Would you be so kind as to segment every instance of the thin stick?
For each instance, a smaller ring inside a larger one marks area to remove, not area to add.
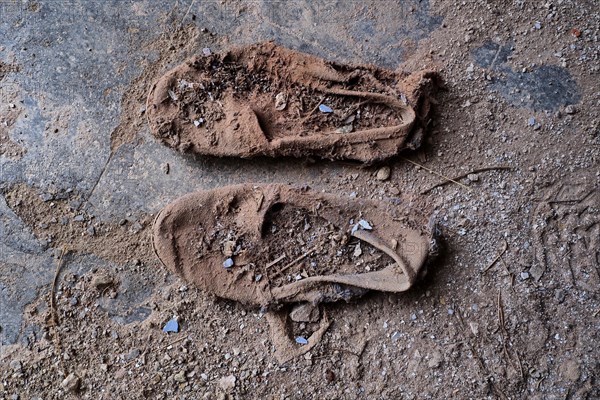
[[[184,340],[188,338],[187,336],[183,336],[173,341],[165,346],[164,347],[165,349]]]
[[[50,322],[52,327],[54,331],[54,342],[62,371],[65,376],[67,375],[63,360],[62,353],[62,348],[58,329],[59,321],[58,312],[58,308],[56,303],[55,292],[58,281],[59,274],[63,265],[64,255],[66,254],[67,250],[66,246],[63,246],[61,253],[57,262],[57,265],[51,288],[50,295],[51,317]]]
[[[455,181],[458,180],[468,176],[468,175],[487,171],[494,170],[511,170],[513,167],[503,166],[494,166],[492,167],[486,167],[478,169],[473,170],[470,172],[457,176],[453,178],[448,180],[437,184],[425,190],[420,193],[421,195],[425,194],[434,189],[438,187],[444,186],[450,182],[458,183]]]
[[[504,247],[503,249],[496,257],[481,273],[484,274],[494,265],[496,264],[496,263],[502,256],[506,251],[508,247],[508,244],[506,240],[504,240]]]
[[[274,260],[266,264],[266,268],[269,268],[276,264],[287,257],[286,254],[284,254]]]
[[[195,2],[195,0],[192,0],[190,5],[181,21],[179,28],[182,26],[186,18],[189,13]]]
[[[319,103],[303,118],[299,125],[303,125],[306,121],[319,107],[323,102],[325,98],[325,96],[321,96]]]
[[[317,249],[317,246],[315,246],[307,251],[307,252],[298,257],[289,263],[277,272],[276,275],[277,276],[281,274],[288,269],[304,259]]]
[[[432,174],[436,175],[456,184],[470,191],[472,191],[473,190],[469,187],[455,180],[445,176],[426,167],[405,157],[401,157],[403,159],[414,165],[424,169]]]
[[[505,328],[505,324],[504,311],[502,306],[501,295],[501,291],[498,292],[497,301],[498,319],[502,332],[506,332]]]

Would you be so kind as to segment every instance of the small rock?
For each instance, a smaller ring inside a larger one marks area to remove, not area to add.
[[[472,63],[467,67],[466,71],[467,73],[471,73],[474,72],[474,64]]]
[[[229,391],[234,389],[235,387],[236,381],[236,377],[232,375],[224,377],[222,377],[219,381],[219,386],[225,391]]]
[[[567,105],[564,110],[566,114],[572,115],[578,112],[578,109],[573,105]]]
[[[376,176],[377,180],[381,181],[385,181],[390,178],[391,172],[391,168],[388,166],[383,166],[377,171]]]
[[[536,125],[536,121],[534,117],[530,117],[528,120],[528,125],[533,127],[534,126]]]
[[[522,272],[521,271],[520,276],[522,280],[526,280],[529,279],[530,275],[528,272]]]
[[[534,28],[538,30],[542,28],[541,22],[537,21],[536,21],[534,25]]]
[[[320,317],[319,309],[315,306],[310,303],[304,303],[298,305],[294,307],[290,313],[290,317],[292,321],[299,322],[317,322]]]
[[[169,163],[164,163],[162,164],[161,165],[161,169],[163,173],[168,174],[169,174],[170,170],[170,166]]]
[[[135,348],[136,349],[133,349],[124,357],[126,362],[134,359],[138,357],[141,353],[141,351],[139,349]]]
[[[65,391],[71,392],[75,392],[79,389],[80,381],[79,377],[73,373],[71,373],[62,381],[61,386]]]
[[[396,341],[400,339],[401,335],[398,331],[395,331],[391,336],[391,340],[394,341]]]
[[[132,226],[131,229],[131,231],[135,234],[139,233],[143,228],[143,227],[140,223],[136,221]]]
[[[223,263],[223,267],[228,268],[230,268],[234,266],[234,262],[232,258],[227,258]]]
[[[442,354],[438,351],[437,351],[432,354],[432,355],[428,363],[429,368],[436,369],[434,368],[439,368],[442,362],[443,358]]]
[[[334,372],[330,369],[326,369],[325,374],[326,381],[330,383],[334,381],[336,377]]]
[[[350,125],[345,125],[340,127],[336,129],[336,132],[339,133],[345,134],[353,132],[354,129],[353,124],[348,124]]]
[[[10,362],[10,368],[15,372],[21,372],[22,368],[22,365],[20,361],[18,360],[14,360]]]
[[[275,109],[279,111],[280,111],[284,110],[287,106],[287,96],[285,93],[281,92],[276,95],[275,100]]]
[[[187,381],[184,369],[173,376],[173,378],[176,382],[180,383],[184,383]]]
[[[236,248],[236,241],[230,240],[229,240],[224,243],[223,253],[226,257],[230,257],[234,255],[234,252]]]
[[[85,219],[83,215],[78,215],[76,216],[75,216],[73,220],[77,222],[83,222]]]
[[[113,278],[108,275],[104,274],[98,274],[93,277],[91,282],[92,286],[96,288],[98,290],[102,290],[110,286],[114,283]]]
[[[479,181],[479,176],[476,174],[469,174],[468,173],[467,178],[470,182],[475,182]]]
[[[202,51],[205,56],[210,56],[212,53],[210,49],[211,48],[203,48],[203,50]]]
[[[333,111],[333,109],[328,106],[327,106],[323,104],[319,105],[319,111],[323,113],[332,113]]]
[[[94,226],[90,225],[87,229],[87,231],[88,235],[93,236],[97,235],[96,234],[96,231]]]
[[[359,242],[355,247],[353,254],[354,257],[360,257],[362,254],[362,250]]]

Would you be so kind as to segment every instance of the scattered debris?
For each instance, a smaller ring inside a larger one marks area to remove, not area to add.
[[[279,111],[280,111],[284,110],[287,106],[287,96],[285,93],[281,92],[276,95],[275,100],[275,109]]]
[[[371,230],[373,229],[371,224],[367,221],[363,219],[360,219],[353,227],[351,231],[351,233],[355,233],[357,230],[362,229],[367,230]]]
[[[326,105],[322,104],[320,104],[319,107],[319,111],[323,113],[333,113],[333,109]]]
[[[178,333],[179,331],[179,326],[178,322],[176,318],[173,318],[167,322],[163,328],[163,332],[168,333]]]
[[[299,336],[295,338],[295,342],[301,345],[305,345],[308,344],[308,340],[305,338],[301,336]]]

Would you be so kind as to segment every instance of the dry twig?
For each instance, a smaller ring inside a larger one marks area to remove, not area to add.
[[[503,249],[496,257],[481,273],[484,274],[493,266],[494,266],[499,259],[501,259],[502,255],[507,251],[508,245],[507,241],[504,238],[504,245]]]
[[[424,169],[430,173],[436,175],[456,184],[468,190],[468,191],[472,191],[473,190],[469,187],[453,179],[443,175],[428,168],[416,162],[404,157],[401,158],[414,165]]]
[[[425,190],[420,193],[421,195],[425,194],[434,189],[438,187],[444,186],[450,182],[458,183],[457,180],[467,177],[468,175],[493,170],[509,170],[513,168],[506,166],[494,166],[492,167],[486,167],[478,169],[473,170],[469,172],[459,175],[451,179],[443,177],[448,181],[441,182]]]

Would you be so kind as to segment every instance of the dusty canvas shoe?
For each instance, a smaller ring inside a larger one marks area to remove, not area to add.
[[[193,193],[182,197],[166,207],[156,217],[153,227],[153,245],[156,255],[167,268],[207,292],[219,297],[269,309],[267,317],[271,330],[272,341],[276,349],[275,356],[281,364],[306,352],[316,345],[330,324],[325,315],[301,347],[290,338],[290,326],[286,310],[278,310],[279,305],[302,302],[308,305],[358,298],[370,290],[400,292],[408,290],[413,284],[432,249],[433,240],[425,217],[413,210],[383,202],[344,198],[279,184],[261,185],[244,184]]]
[[[193,193],[182,197],[163,209],[156,218],[153,228],[153,246],[158,257],[167,268],[206,291],[219,297],[257,306],[296,302],[316,303],[351,299],[360,296],[369,290],[403,292],[412,286],[430,251],[431,235],[426,226],[426,218],[402,207],[383,202],[344,198],[279,184],[261,185],[244,184]]]
[[[394,156],[404,149],[416,149],[420,144],[430,108],[430,98],[437,85],[437,74],[426,70],[404,78],[400,73],[369,66],[340,65],[309,55],[280,47],[270,42],[237,48],[224,53],[195,57],[167,73],[152,88],[147,99],[147,114],[150,127],[155,137],[168,146],[186,152],[222,157],[287,156],[299,157],[312,156],[328,159],[358,160],[367,164]]]

